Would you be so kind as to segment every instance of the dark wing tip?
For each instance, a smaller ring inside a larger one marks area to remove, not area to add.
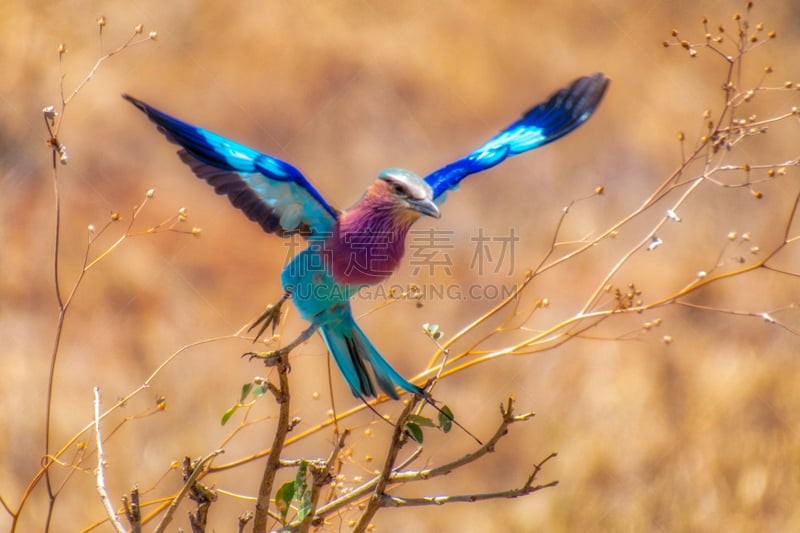
[[[607,90],[611,80],[600,71],[591,75],[580,77],[568,85],[558,90],[545,101],[535,106],[525,113],[523,118],[534,118],[538,115],[542,115],[549,111],[557,111],[562,115],[570,114],[575,118],[589,118],[583,116],[587,113],[592,113],[600,104]]]
[[[523,115],[522,122],[541,128],[546,139],[539,145],[547,144],[556,140],[571,132],[589,119],[599,106],[610,84],[610,79],[600,72],[581,77],[555,92],[545,101],[535,106]]]
[[[126,100],[143,112],[149,115],[150,106],[149,106],[140,100],[126,93],[122,93],[122,98]]]
[[[610,84],[611,80],[600,71],[591,75],[580,78],[573,83],[570,87],[574,95],[577,100],[576,105],[577,109],[586,112],[592,112],[598,107],[604,96]]]

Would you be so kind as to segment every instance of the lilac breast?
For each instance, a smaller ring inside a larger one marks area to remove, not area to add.
[[[403,256],[405,238],[408,228],[398,228],[389,224],[373,224],[366,225],[351,224],[348,229],[335,227],[333,235],[328,239],[326,247],[331,256],[332,275],[337,282],[350,285],[370,285],[383,281],[394,272]]]

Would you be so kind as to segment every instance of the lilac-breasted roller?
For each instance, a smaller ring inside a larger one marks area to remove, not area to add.
[[[393,273],[403,256],[406,233],[422,215],[438,218],[447,192],[456,188],[465,177],[497,165],[507,158],[549,143],[569,133],[587,120],[598,106],[610,82],[601,72],[574,81],[531,109],[515,122],[467,156],[433,172],[423,179],[409,171],[395,168],[384,170],[356,203],[344,212],[333,208],[294,166],[164,113],[128,95],[122,95],[148,116],[169,141],[181,146],[178,155],[198,177],[206,181],[266,232],[284,236],[299,234],[307,239],[309,245],[287,265],[280,276],[285,295],[253,324],[262,326],[259,336],[271,323],[274,329],[280,316],[281,304],[291,297],[300,315],[311,324],[298,338],[270,355],[284,355],[319,330],[326,345],[354,395],[361,399],[377,396],[378,389],[394,399],[398,398],[396,386],[413,394],[424,395],[423,389],[405,379],[386,361],[354,321],[349,300],[360,288],[383,281]]]

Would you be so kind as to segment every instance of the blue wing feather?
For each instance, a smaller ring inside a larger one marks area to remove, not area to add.
[[[265,231],[283,236],[297,232],[310,237],[329,235],[338,214],[294,166],[218,135],[180,120],[128,95],[122,96],[142,111],[155,123],[168,140],[182,147],[178,154],[197,176],[212,185],[218,194],[226,194],[234,206],[240,209],[252,220],[260,224]]]
[[[465,157],[446,166],[428,175],[425,180],[431,187],[437,204],[444,202],[447,190],[455,189],[466,176],[491,168],[510,157],[552,142],[569,133],[582,124],[590,117],[601,101],[609,83],[609,79],[600,72],[578,79],[555,93],[546,101],[532,108],[519,120],[513,123],[483,145]]]

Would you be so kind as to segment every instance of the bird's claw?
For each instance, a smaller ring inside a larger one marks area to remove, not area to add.
[[[272,326],[272,334],[274,335],[277,327],[280,321],[282,306],[283,302],[290,296],[287,292],[277,303],[268,306],[267,308],[248,329],[248,333],[257,326],[261,325],[259,330],[253,341],[256,342],[263,334],[270,325]]]
[[[284,348],[266,352],[247,352],[242,355],[242,357],[248,357],[248,360],[258,359],[262,360],[267,367],[278,366],[282,364],[286,365],[287,369],[291,370],[288,360],[288,355],[289,351]]]

